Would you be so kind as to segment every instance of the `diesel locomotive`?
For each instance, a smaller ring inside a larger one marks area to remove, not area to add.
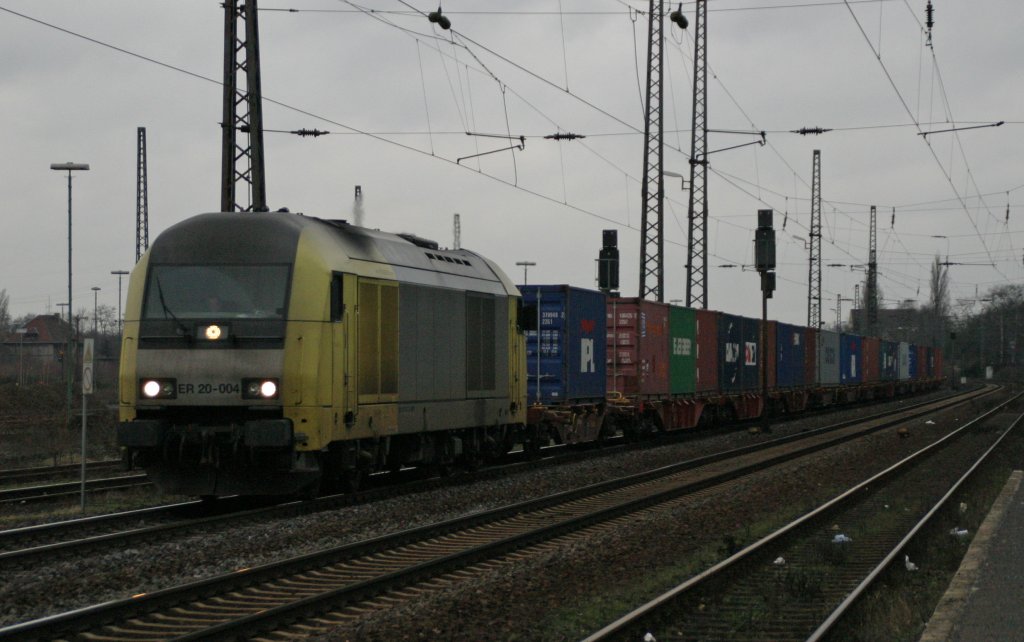
[[[519,291],[497,266],[471,251],[442,249],[431,241],[290,213],[219,213],[198,214],[168,229],[157,238],[130,275],[121,360],[118,442],[132,462],[144,468],[164,493],[205,496],[311,493],[335,487],[354,487],[368,473],[407,465],[471,465],[522,440],[526,416],[524,340],[518,323]]]

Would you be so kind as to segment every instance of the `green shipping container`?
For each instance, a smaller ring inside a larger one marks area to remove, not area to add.
[[[696,385],[696,365],[697,351],[696,328],[696,313],[694,309],[675,306],[670,306],[669,315],[670,388],[672,395],[694,394]]]

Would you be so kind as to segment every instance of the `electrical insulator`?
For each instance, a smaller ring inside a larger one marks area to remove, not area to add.
[[[684,30],[688,28],[688,20],[682,12],[682,5],[681,2],[677,10],[670,12],[670,20]]]
[[[451,26],[451,22],[447,17],[442,14],[441,6],[439,4],[438,10],[434,12],[430,12],[428,15],[428,20],[429,22],[438,24],[443,30],[449,30]]]

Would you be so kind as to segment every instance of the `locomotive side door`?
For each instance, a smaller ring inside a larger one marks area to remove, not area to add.
[[[352,360],[354,353],[351,343],[354,339],[354,305],[350,299],[355,289],[355,276],[333,273],[330,291],[330,327],[332,350],[332,409],[333,439],[342,438],[346,431],[346,425],[353,423],[356,409],[354,382],[349,374],[353,372]]]

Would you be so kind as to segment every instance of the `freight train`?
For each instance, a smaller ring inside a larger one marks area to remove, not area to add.
[[[942,381],[942,351],[936,348],[768,321],[746,318],[722,312],[682,307],[640,299],[609,297],[603,293],[564,285],[520,286],[529,327],[526,333],[528,370],[528,426],[541,428],[542,436],[560,443],[595,440],[618,432],[632,437],[639,434],[711,426],[717,423],[796,414],[811,408],[900,396],[938,387]]]
[[[769,322],[767,351],[762,350],[759,321],[711,311],[688,309],[560,285],[516,287],[492,261],[470,251],[441,249],[434,241],[285,212],[269,213],[209,213],[190,218],[161,233],[133,270],[129,282],[121,357],[118,441],[129,461],[144,468],[163,492],[198,496],[306,494],[357,486],[368,473],[407,466],[473,467],[516,448],[536,449],[547,443],[592,442],[614,435],[683,429],[769,413],[797,413],[811,406],[898,395],[940,384],[941,351]],[[758,376],[762,362],[768,366],[769,395],[761,395]]]

